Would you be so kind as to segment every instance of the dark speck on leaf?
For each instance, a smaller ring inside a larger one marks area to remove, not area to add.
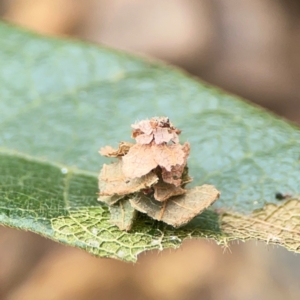
[[[279,200],[283,200],[284,199],[284,195],[281,193],[276,193],[275,196],[276,199]]]
[[[279,192],[275,194],[275,198],[278,200],[283,200],[291,197],[291,195],[289,194],[283,194]]]

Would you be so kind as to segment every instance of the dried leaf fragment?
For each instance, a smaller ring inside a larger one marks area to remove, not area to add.
[[[157,167],[158,165],[163,168],[170,172],[172,168],[178,165],[178,167],[183,166],[179,169],[183,171],[185,164],[186,158],[186,153],[184,149],[188,146],[183,146],[179,144],[175,144],[171,145],[164,144],[156,145],[157,144],[147,145],[136,144],[130,148],[128,154],[122,158],[123,164],[123,171],[125,176],[129,178],[134,178],[142,176],[146,174]],[[187,142],[185,145],[189,145]]]
[[[153,169],[157,167],[157,163],[154,159],[153,155],[152,154],[152,150],[150,145],[144,145],[136,144],[132,147],[131,147],[127,155],[123,157],[122,162],[123,160],[123,171],[125,176],[129,178],[135,178],[140,177],[148,173]]]
[[[110,206],[115,204],[116,203],[121,199],[124,198],[124,195],[120,195],[117,194],[113,195],[106,195],[101,196],[101,194],[98,198],[98,201],[105,203]]]
[[[163,181],[167,183],[174,184],[175,186],[179,186],[183,184],[185,184],[191,181],[191,180],[190,176],[188,181],[186,177],[183,181],[182,179],[184,170],[186,166],[188,157],[190,152],[190,144],[186,142],[182,147],[182,150],[184,154],[183,161],[184,162],[180,165],[178,164],[174,166],[172,166],[170,171],[169,171],[164,168],[162,168],[162,177]]]
[[[133,144],[128,142],[120,142],[119,145],[118,149],[114,149],[114,148],[110,146],[106,146],[100,149],[99,153],[103,156],[110,157],[118,157],[126,155],[131,147],[133,146]]]
[[[135,197],[129,199],[130,203],[135,209],[146,214],[154,219],[164,222],[175,227],[179,227],[184,225],[211,205],[219,198],[220,193],[214,186],[210,185],[203,185],[191,189],[186,191],[184,195],[173,197],[164,202],[160,202],[149,198],[141,194],[139,194]]]
[[[193,181],[193,178],[189,176],[187,164],[184,168],[182,175],[182,179],[181,177],[182,182],[181,185],[184,186],[189,183]]]
[[[154,117],[149,120],[143,120],[139,122],[132,125],[133,130],[132,134],[132,138],[136,139],[137,143],[142,144],[150,144],[153,140],[157,144],[168,143],[170,142],[179,143],[178,135],[181,131],[174,127],[167,117]]]
[[[155,129],[154,134],[155,143],[158,144],[167,143],[172,140],[174,136],[172,132],[171,134],[167,128],[163,128],[159,127]]]
[[[129,201],[126,199],[122,199],[117,203],[109,207],[110,213],[110,222],[115,225],[121,230],[129,231],[131,228],[134,220],[137,214],[137,211],[131,206]]]
[[[185,193],[187,191],[179,186],[174,186],[176,185],[166,183],[162,181],[161,181],[159,182],[153,186],[154,190],[154,198],[158,201],[165,201],[171,197],[181,195]]]
[[[135,130],[132,132],[136,132],[138,131],[145,134],[150,135],[153,131],[153,127],[150,120],[143,120],[139,122],[132,125],[130,126]]]
[[[139,191],[142,189],[150,187],[158,181],[158,178],[156,174],[152,172],[140,177],[132,179],[127,178],[124,174],[122,170],[122,160],[117,160],[119,161],[108,165],[104,164],[99,176],[99,187],[100,191],[99,195],[102,196],[125,195]]]
[[[108,157],[115,157],[114,153],[117,151],[117,150],[110,146],[104,146],[106,147],[102,147],[99,152],[100,154],[100,155]]]
[[[153,139],[153,135],[141,134],[137,136],[136,139],[137,143],[140,144],[150,144]]]
[[[178,165],[180,166],[184,164],[184,161],[185,153],[182,148],[183,148],[183,146],[179,144],[168,145],[166,144],[162,144],[160,145],[152,145],[151,149],[152,151],[155,162],[161,167],[165,168],[165,169],[170,172],[172,167]]]

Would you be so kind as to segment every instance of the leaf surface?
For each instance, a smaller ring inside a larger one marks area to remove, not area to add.
[[[300,252],[299,235],[298,195],[300,190],[300,132],[298,128],[248,103],[166,66],[153,63],[105,48],[79,42],[46,38],[0,23],[0,34],[0,222],[5,225],[26,230],[30,230],[64,243],[85,249],[96,255],[134,261],[138,253],[155,248],[178,247],[182,239],[193,236],[210,238],[224,244],[233,239],[255,238],[278,244],[296,252]],[[109,163],[108,158],[99,157],[98,150],[106,145],[117,146],[120,141],[129,140],[131,130],[130,125],[137,120],[166,115],[183,131],[179,139],[190,142],[191,152],[188,162],[189,172],[194,178],[192,185],[213,184],[221,193],[221,198],[213,205],[213,210],[205,211],[183,228],[175,229],[144,217],[139,218],[130,233],[125,233],[109,223],[109,211],[97,201],[98,186],[97,177],[103,163]],[[288,193],[295,196],[293,201],[279,202],[275,198],[275,192]],[[270,208],[281,209],[287,212],[286,218],[278,217],[273,220]],[[259,212],[265,213],[263,221],[257,221]],[[256,220],[253,228],[248,224],[252,224],[254,215]]]

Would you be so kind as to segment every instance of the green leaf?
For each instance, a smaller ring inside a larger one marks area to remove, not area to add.
[[[82,248],[96,255],[134,261],[139,253],[145,250],[179,246],[182,239],[189,237],[204,237],[213,239],[222,245],[233,239],[245,240],[251,238],[278,244],[296,252],[300,252],[299,192],[300,188],[300,132],[298,128],[248,103],[166,66],[150,62],[108,49],[79,42],[46,38],[1,23],[0,31],[0,222],[5,225],[35,232],[64,243]],[[213,184],[221,193],[221,197],[214,205],[212,210],[207,210],[183,228],[175,229],[141,215],[136,221],[130,233],[121,231],[109,222],[109,210],[97,201],[98,184],[97,177],[103,163],[110,161],[98,155],[99,148],[108,145],[116,147],[119,141],[130,140],[130,124],[137,120],[164,115],[169,117],[175,126],[183,130],[181,141],[190,141],[191,153],[188,163],[194,182],[190,185]],[[296,197],[282,203],[275,199],[275,192],[290,193]]]

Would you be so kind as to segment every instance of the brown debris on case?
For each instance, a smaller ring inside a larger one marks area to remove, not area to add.
[[[116,157],[118,161],[108,165],[104,164],[99,176],[99,187],[100,191],[98,201],[108,204],[111,214],[111,222],[116,225],[122,230],[130,230],[136,211],[140,211],[157,220],[162,221],[175,227],[181,227],[209,206],[218,198],[220,193],[211,185],[205,185],[186,190],[185,185],[193,180],[188,173],[187,161],[190,151],[190,145],[187,141],[181,146],[178,135],[182,132],[173,126],[167,117],[155,117],[148,120],[143,120],[132,125],[132,138],[136,139],[136,144],[125,142],[120,143],[118,149],[107,146],[99,150],[100,154],[109,157]]]

